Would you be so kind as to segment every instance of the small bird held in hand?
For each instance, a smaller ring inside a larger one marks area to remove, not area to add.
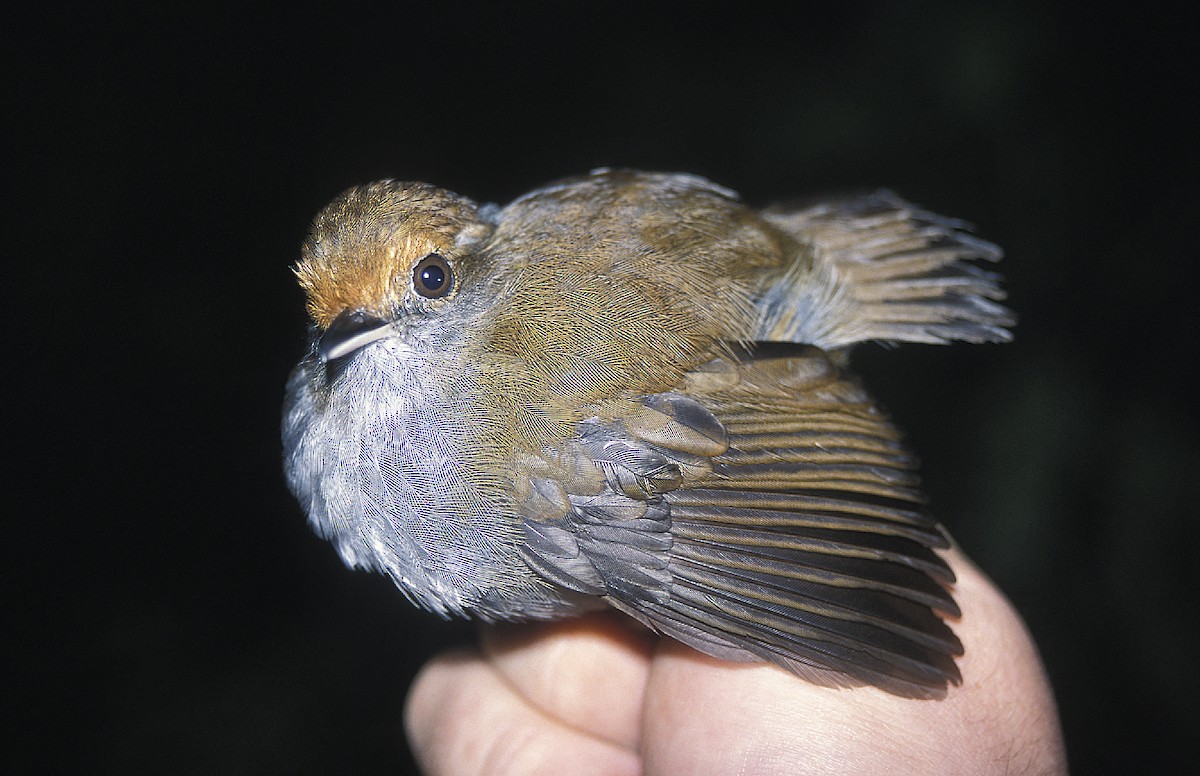
[[[289,378],[282,438],[288,483],[317,531],[332,541],[347,565],[386,572],[414,603],[443,615],[471,615],[487,621],[558,618],[607,604],[709,655],[734,661],[769,660],[813,681],[842,686],[869,684],[908,697],[937,697],[959,679],[961,644],[942,618],[959,614],[950,591],[954,575],[935,550],[949,546],[944,531],[924,509],[913,458],[862,387],[843,372],[846,350],[857,342],[1001,342],[1013,321],[995,276],[971,262],[999,260],[999,249],[966,233],[962,223],[921,211],[887,192],[758,211],[726,189],[692,175],[602,170],[535,190],[500,209],[423,183],[381,181],[345,191],[317,216],[296,269],[313,323],[311,348]]]

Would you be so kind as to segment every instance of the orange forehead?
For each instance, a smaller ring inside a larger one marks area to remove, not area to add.
[[[361,309],[385,315],[406,292],[412,267],[429,253],[453,254],[464,232],[482,229],[473,202],[428,184],[382,181],[348,190],[324,208],[316,218],[294,271],[308,298],[308,311],[318,327],[325,328],[343,311]]]

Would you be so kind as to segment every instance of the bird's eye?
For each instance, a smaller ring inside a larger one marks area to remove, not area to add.
[[[434,299],[442,297],[449,293],[453,284],[453,274],[450,264],[444,257],[437,253],[429,253],[415,267],[413,277],[413,285],[418,294],[424,297]]]

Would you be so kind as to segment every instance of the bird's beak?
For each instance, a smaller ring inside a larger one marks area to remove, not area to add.
[[[361,310],[347,310],[338,315],[319,339],[318,353],[323,365],[349,355],[368,344],[386,336],[392,330],[392,322],[375,317]]]

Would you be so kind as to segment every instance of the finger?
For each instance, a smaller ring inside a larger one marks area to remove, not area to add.
[[[908,700],[868,687],[841,689],[813,685],[774,667],[759,665],[729,666],[665,640],[654,660],[648,682],[643,742],[645,773],[715,774],[733,772],[780,773],[980,773],[1003,768],[1008,772],[1061,773],[1066,767],[1053,701],[1035,648],[1019,617],[995,587],[958,551],[946,555],[958,578],[954,594],[964,614],[953,626],[966,647],[960,666],[965,680],[942,700]]]
[[[1066,756],[1055,700],[1036,646],[1022,618],[999,589],[957,547],[946,554],[957,576],[955,592],[964,613],[956,628],[966,648],[960,663],[964,679],[962,687],[947,698],[946,716],[952,715],[968,744],[962,751],[964,757],[986,758],[1015,749],[1009,772],[1066,773]],[[990,756],[984,743],[990,742]]]
[[[553,721],[519,697],[478,654],[471,651],[438,657],[421,670],[406,700],[405,727],[415,756],[423,771],[431,776],[452,776],[485,773],[496,776],[512,775],[609,774],[634,776],[641,773],[640,760],[633,752]]]
[[[639,741],[643,697],[649,669],[649,661],[657,638],[624,616],[615,612],[595,614],[561,622],[486,627],[481,641],[484,655],[515,690],[533,706],[563,724],[626,748],[635,749]]]

